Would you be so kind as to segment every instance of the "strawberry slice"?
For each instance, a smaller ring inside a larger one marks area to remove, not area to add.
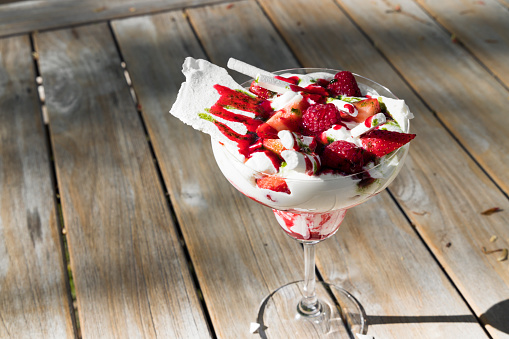
[[[266,99],[272,98],[276,93],[257,85],[256,82],[257,81],[253,81],[250,86],[249,91],[261,98]]]
[[[302,116],[301,112],[297,110],[293,111],[289,111],[285,109],[276,112],[266,123],[272,127],[277,131],[286,130],[294,131],[298,131],[299,129]]]
[[[401,147],[415,138],[415,134],[402,133],[391,131],[384,130],[380,130],[376,129],[364,134],[361,138],[362,144],[364,149],[373,154],[379,157],[383,156],[390,153],[395,150]]]
[[[256,134],[261,138],[263,139],[267,138],[269,139],[273,139],[277,138],[277,133],[279,132],[270,125],[266,123],[262,123],[262,124],[258,126],[256,130]]]
[[[256,183],[259,188],[261,188],[284,193],[289,194],[291,193],[284,179],[280,177],[273,175],[271,176],[266,176],[256,180]]]
[[[280,155],[284,148],[280,139],[263,139],[262,143],[265,148],[279,155]]]
[[[275,113],[265,122],[272,127],[277,131],[285,130],[289,130],[295,132],[300,131],[302,116],[302,112],[307,108],[308,104],[305,100],[294,101],[289,104],[280,110]]]
[[[350,119],[354,121],[360,123],[365,121],[369,117],[381,112],[380,104],[376,98],[372,98],[363,100],[352,103],[358,111],[358,115]]]

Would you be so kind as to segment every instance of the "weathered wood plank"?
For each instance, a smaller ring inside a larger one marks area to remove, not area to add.
[[[443,128],[434,115],[401,79],[394,70],[350,20],[331,2],[316,3],[312,6],[303,1],[296,1],[289,11],[282,1],[262,1],[263,6],[299,59],[305,66],[327,65],[334,68],[342,67],[365,75],[389,87],[399,96],[405,99],[416,115],[411,127],[418,136],[412,143],[407,164],[390,189],[395,194],[419,232],[475,312],[488,327],[498,327],[499,331],[491,329],[492,334],[502,338],[505,324],[509,323],[504,312],[504,301],[509,298],[507,262],[497,262],[497,255],[487,256],[480,251],[481,246],[490,246],[489,239],[494,233],[500,237],[495,247],[508,247],[506,240],[509,236],[507,226],[509,215],[505,212],[483,217],[480,212],[497,205],[506,211],[509,207],[508,201],[450,135]],[[399,305],[393,305],[394,309],[387,309],[385,315],[417,316],[416,320],[427,313],[413,313],[399,309]],[[352,279],[352,285],[364,284],[362,279],[342,276],[326,269],[325,273],[334,280]],[[417,270],[416,275],[427,281],[427,269]],[[405,258],[404,250],[396,245],[387,245]],[[345,238],[342,246],[359,248],[356,244]],[[390,30],[374,19],[373,25],[378,30]],[[373,245],[369,238],[358,245],[370,249]],[[320,259],[325,268],[334,265]],[[383,41],[375,35],[370,37],[375,41]],[[454,315],[468,314],[460,309]],[[317,53],[326,47],[329,53]],[[369,258],[362,265],[372,265]],[[357,20],[366,26],[370,22]],[[348,249],[346,257],[355,250]],[[429,87],[421,92],[430,93]],[[319,17],[320,25],[314,24]],[[382,22],[385,14],[380,12]],[[347,215],[346,225],[351,221]],[[379,310],[378,317],[385,311]],[[406,29],[400,28],[403,35]],[[361,220],[360,216],[353,220]],[[418,40],[419,35],[413,37]]]
[[[183,60],[188,56],[203,58],[204,53],[181,11],[165,14],[114,21],[112,24],[141,104],[144,118],[185,239],[216,334],[220,338],[251,338],[249,331],[250,323],[256,320],[259,304],[267,294],[284,283],[301,279],[301,249],[298,243],[289,238],[279,229],[271,211],[245,198],[226,181],[217,167],[211,152],[209,137],[186,126],[168,113],[184,78],[181,72]],[[270,32],[271,26],[258,14],[247,21],[246,30],[255,23]],[[194,21],[199,12],[218,11],[217,7],[190,11],[190,18]],[[237,50],[243,45],[233,40],[238,58],[245,56],[249,51]],[[231,21],[218,26],[218,29],[233,32],[223,39],[234,37],[233,28],[225,29],[225,25],[232,25]],[[261,42],[260,49],[269,48],[269,42]],[[210,55],[215,59],[225,60],[224,55]],[[276,58],[269,66],[278,67]],[[220,11],[226,11],[227,5],[222,5]],[[236,12],[229,12],[233,18]],[[292,63],[291,58],[284,63]]]
[[[269,28],[271,24],[264,19],[256,6],[247,5],[243,2],[235,4],[210,6],[188,11],[191,22],[196,28],[197,35],[214,63],[226,67],[227,60],[231,57],[241,60],[258,67],[273,70],[300,67],[289,49],[276,46],[283,46],[284,42],[274,29]],[[241,83],[249,78],[232,70],[232,76]],[[251,12],[255,10],[256,16]]]
[[[501,80],[509,88],[509,65],[506,58],[509,54],[509,10],[496,0],[474,1],[455,0],[451,1],[425,0],[416,0],[423,7],[441,24],[454,34],[456,39],[465,45],[469,50],[473,54]]]
[[[35,75],[28,36],[0,39],[0,242],[0,338],[74,338],[72,315],[72,303],[69,291],[60,238],[48,147],[42,122],[35,83]]]
[[[217,3],[225,0],[149,0],[145,1],[135,0],[83,0],[81,1],[24,1],[0,6],[0,36],[4,36],[58,28],[114,19],[136,15],[140,15],[162,11]]]
[[[509,0],[499,0],[500,3],[505,6],[509,9]]]
[[[36,38],[40,59],[41,72],[44,80],[52,140],[63,209],[63,216],[68,232],[70,257],[76,288],[78,311],[83,338],[130,337],[195,338],[208,336],[208,331],[182,249],[179,243],[141,123],[125,81],[116,48],[107,24],[100,24],[40,34]]]
[[[300,259],[290,240],[283,235],[269,211],[240,196],[225,181],[217,170],[208,149],[208,139],[165,114],[174,100],[180,81],[174,82],[185,56],[201,57],[202,53],[197,46],[191,50],[192,33],[183,34],[185,24],[179,21],[179,13],[173,19],[167,16],[121,20],[113,25],[142,106],[152,140],[182,226],[187,245],[194,263],[211,317],[219,337],[247,337],[248,322],[254,320],[253,315],[263,294],[294,277],[300,277]],[[337,244],[320,250],[320,260],[328,275],[333,276],[342,270],[349,273],[355,272],[355,282],[372,279],[387,279],[379,286],[386,287],[395,280],[391,274],[411,282],[423,269],[435,285],[423,285],[418,293],[420,299],[407,290],[408,284],[390,286],[407,300],[384,300],[383,309],[370,314],[379,318],[391,315],[390,310],[400,310],[404,305],[415,313],[402,313],[411,316],[425,316],[432,311],[463,320],[468,324],[424,323],[399,325],[394,329],[401,337],[408,334],[409,329],[417,335],[455,333],[477,338],[485,336],[482,330],[429,255],[417,256],[401,268],[396,264],[369,277],[375,269],[363,271],[360,263],[365,259],[373,260],[373,267],[385,267],[385,257],[391,257],[391,235],[401,238],[402,247],[395,253],[410,252],[417,246],[419,254],[427,253],[396,207],[385,194],[375,201],[384,205],[392,221],[397,223],[398,229],[387,222],[380,228],[383,256],[359,253],[347,253],[354,256],[349,272],[333,258],[338,258]],[[188,15],[207,53],[213,61],[223,65],[230,55],[270,70],[295,67],[296,63],[259,8],[252,2],[241,2],[232,6],[222,5],[189,10]],[[433,300],[429,307],[420,312],[421,299]],[[236,309],[237,323],[231,323],[231,308]],[[376,219],[378,213],[371,209],[366,218]],[[389,329],[375,329],[373,333],[391,333]],[[345,245],[356,239],[339,240]],[[352,211],[354,217],[362,216],[361,212]],[[196,155],[191,159],[185,158],[184,154]],[[302,15],[316,12],[303,10]],[[386,292],[378,292],[381,300]],[[330,65],[324,62],[312,66]],[[324,52],[329,58],[335,54]],[[263,53],[273,53],[269,58]],[[333,261],[333,268],[326,266]],[[168,46],[161,52],[161,46]],[[322,39],[314,39],[318,44]],[[442,300],[446,306],[440,306]]]
[[[507,193],[509,192],[509,144],[509,121],[506,117],[506,109],[509,102],[507,90],[464,49],[451,41],[450,36],[429,17],[418,6],[410,0],[398,2],[405,10],[405,14],[386,11],[393,8],[385,2],[370,3],[369,10],[361,9],[352,1],[341,1],[342,6],[374,41],[384,41],[377,46],[387,57],[396,68],[480,164]]]

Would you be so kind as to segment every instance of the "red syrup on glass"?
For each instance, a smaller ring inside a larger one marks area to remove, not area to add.
[[[333,235],[338,229],[346,214],[346,210],[338,210],[322,213],[297,213],[273,209],[276,218],[283,229],[287,234],[296,239],[302,241],[319,241],[327,238]]]

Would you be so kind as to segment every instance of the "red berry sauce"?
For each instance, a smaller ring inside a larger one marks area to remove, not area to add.
[[[295,213],[286,211],[274,210],[273,211],[280,225],[287,234],[296,239],[302,241],[319,241],[328,238],[336,232],[345,216],[347,210],[339,210],[323,213]]]
[[[212,121],[224,135],[229,139],[237,143],[240,153],[248,157],[256,150],[251,147],[256,140],[256,128],[263,123],[263,120],[267,119],[272,111],[269,101],[262,99],[253,97],[241,91],[236,91],[218,84],[214,86],[220,95],[219,100],[210,108],[209,113],[215,117],[219,117],[225,120],[237,122],[244,124],[248,130],[248,134],[244,135],[239,134],[223,123],[216,120]],[[256,118],[248,117],[244,115],[231,112],[226,108],[232,108],[254,113]]]

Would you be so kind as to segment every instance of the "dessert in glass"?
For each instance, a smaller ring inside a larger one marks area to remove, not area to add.
[[[223,69],[205,61],[187,58],[183,69],[186,79],[170,112],[186,123],[211,135],[214,157],[224,176],[239,191],[250,198],[273,209],[277,222],[288,235],[302,244],[304,249],[304,280],[287,284],[274,291],[262,302],[257,319],[260,336],[270,338],[283,331],[287,337],[306,337],[347,338],[366,331],[366,320],[362,307],[352,295],[338,286],[315,280],[315,244],[332,236],[338,229],[348,209],[362,203],[387,187],[400,170],[414,134],[409,134],[409,120],[412,116],[403,100],[399,100],[386,88],[370,80],[345,71],[322,69],[294,69],[270,73],[235,60],[230,60],[228,67],[248,75],[254,79],[242,85],[237,84]],[[208,94],[192,103],[192,97],[208,89]]]

